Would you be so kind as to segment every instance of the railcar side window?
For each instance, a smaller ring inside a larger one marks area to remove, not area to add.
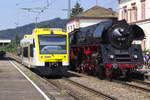
[[[28,47],[24,47],[23,50],[23,55],[24,57],[28,57]]]
[[[30,56],[33,57],[33,44],[31,44],[30,47]]]
[[[33,38],[33,48],[35,48],[35,42]]]

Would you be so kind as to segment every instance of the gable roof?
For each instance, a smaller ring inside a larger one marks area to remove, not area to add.
[[[76,15],[76,16],[69,19],[68,18],[67,22],[80,18],[78,19],[106,19],[117,18],[117,12],[113,11],[111,8],[107,9],[99,6],[95,6],[91,8],[80,14]]]
[[[93,7],[78,15],[75,17],[117,17],[117,13],[110,8],[108,9],[98,6],[95,6]]]

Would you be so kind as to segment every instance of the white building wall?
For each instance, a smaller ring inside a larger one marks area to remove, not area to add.
[[[146,0],[146,19],[150,18],[150,0]]]
[[[74,20],[67,23],[67,33],[71,32],[72,31],[76,28],[77,28],[77,25],[76,24],[78,23]],[[75,25],[75,28],[72,27],[74,27]]]
[[[137,23],[137,25],[138,25],[143,29],[146,34],[145,35],[146,40],[145,43],[146,46],[145,49],[150,49],[150,21],[145,21],[147,22]]]
[[[0,43],[11,43],[11,40],[0,40]]]
[[[91,25],[96,24],[102,21],[104,21],[104,19],[89,19],[91,20],[85,19],[81,19],[79,23],[80,27],[86,27]]]
[[[81,27],[86,27],[91,25],[96,24],[102,21],[109,20],[107,19],[81,19],[79,20],[73,20],[67,23],[67,32],[69,33],[75,29]]]

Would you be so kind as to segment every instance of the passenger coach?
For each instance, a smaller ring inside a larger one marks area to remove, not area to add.
[[[43,75],[60,75],[65,74],[63,73],[67,71],[67,67],[69,64],[69,50],[68,35],[65,31],[64,33],[61,29],[41,28],[38,28],[34,29],[32,34],[30,35],[25,35],[23,39],[21,40],[20,45],[21,47],[19,51],[20,51],[19,53],[22,59],[22,63],[30,68],[34,68],[35,69]]]

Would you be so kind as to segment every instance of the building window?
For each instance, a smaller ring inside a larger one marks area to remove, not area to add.
[[[133,11],[134,11],[133,15],[134,15],[133,19],[135,20],[132,21],[137,21],[137,7],[135,7],[137,6],[133,7]]]
[[[122,15],[122,19],[125,19],[128,23],[128,15],[127,6],[123,7]]]
[[[121,13],[122,15],[122,20],[123,18],[123,9]]]
[[[132,4],[132,9],[130,9],[131,13],[130,17],[131,16],[130,22],[131,21],[132,22],[136,22],[137,20],[137,10],[136,3],[132,3],[131,6]]]
[[[72,25],[70,27],[72,32]]]
[[[141,0],[141,20],[144,20],[145,18],[145,0]]]
[[[75,29],[75,25],[73,25],[73,29]]]

